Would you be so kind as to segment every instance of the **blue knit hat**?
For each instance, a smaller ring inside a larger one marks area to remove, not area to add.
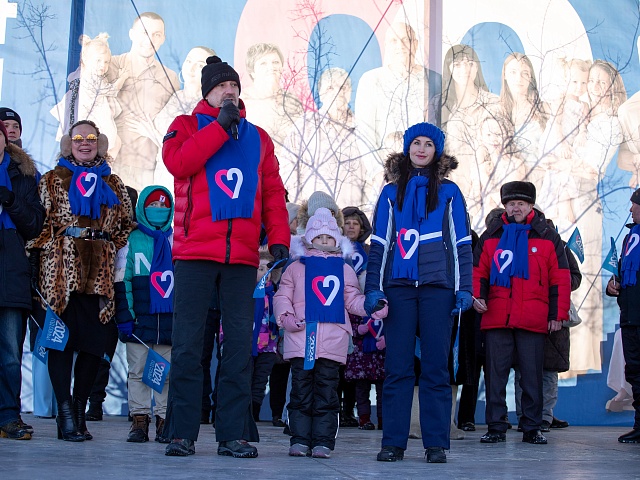
[[[436,157],[440,157],[444,149],[445,139],[445,133],[435,125],[425,122],[413,125],[406,130],[403,137],[404,141],[404,147],[403,151],[404,155],[408,155],[410,145],[416,137],[423,136],[430,138],[433,142],[436,150]]]

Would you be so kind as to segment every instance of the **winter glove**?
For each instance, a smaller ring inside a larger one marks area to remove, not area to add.
[[[378,306],[382,301],[383,305],[384,306],[380,309],[375,309],[371,316],[373,320],[379,320],[385,318],[388,314],[388,303],[386,299],[378,301]]]
[[[457,316],[460,312],[464,312],[470,309],[473,303],[473,298],[470,292],[461,290],[456,293],[456,299],[455,308],[451,312],[451,316]]]
[[[386,347],[386,343],[385,336],[383,335],[377,340],[376,344],[376,348],[381,351],[382,349],[383,351]]]
[[[288,332],[292,333],[301,331],[306,328],[305,321],[299,319],[292,314],[288,313],[284,313],[286,314],[281,315],[280,320],[283,328]]]
[[[15,199],[15,194],[11,191],[5,186],[0,186],[0,202],[3,206],[7,206],[8,207],[12,205]]]
[[[233,103],[227,100],[220,109],[217,119],[217,121],[220,125],[225,131],[229,129],[233,123],[239,124],[241,118],[239,108]]]
[[[365,293],[365,297],[364,308],[368,316],[371,316],[375,312],[384,308],[386,303],[386,298],[384,294],[381,290],[373,290]]]
[[[274,258],[274,261],[267,264],[270,269],[277,262],[281,260],[289,258],[289,249],[285,245],[279,244],[274,244],[268,249]],[[284,265],[280,265],[281,268]]]
[[[133,333],[134,327],[134,322],[132,321],[126,321],[128,322],[118,323],[117,325],[118,331],[127,337],[131,337]]]
[[[369,330],[368,329],[368,323],[364,324],[358,325],[357,330],[358,334],[363,336],[367,334]]]

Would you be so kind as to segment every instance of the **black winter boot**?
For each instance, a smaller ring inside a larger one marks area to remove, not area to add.
[[[81,442],[85,440],[85,436],[79,432],[73,414],[71,401],[67,400],[58,403],[58,413],[56,419],[58,434],[58,439],[74,442]]]
[[[88,430],[86,424],[86,412],[87,399],[82,400],[74,396],[73,401],[73,413],[77,428],[80,433],[84,435],[85,440],[91,440],[94,438]]]
[[[144,414],[138,415],[133,415],[133,421],[128,435],[127,442],[142,443],[149,441],[148,435],[150,419],[148,415]]]

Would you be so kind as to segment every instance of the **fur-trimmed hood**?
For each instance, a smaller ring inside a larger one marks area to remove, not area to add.
[[[301,204],[298,212],[297,219],[298,220],[297,233],[299,235],[304,235],[308,221],[310,217],[308,209],[308,200],[304,200]],[[342,233],[344,233],[344,217],[342,211],[338,210],[335,214],[335,218],[336,222]]]
[[[293,259],[297,259],[303,256],[315,255],[324,256],[336,255],[333,253],[315,249],[308,249],[302,235],[296,235],[291,237],[290,257]],[[354,249],[351,241],[343,235],[338,246],[342,255],[342,257],[346,259],[351,257],[354,252]]]
[[[394,153],[389,155],[385,163],[384,172],[384,176],[385,182],[397,184],[400,176],[400,163],[407,158],[401,153]],[[458,162],[456,158],[445,153],[443,153],[440,158],[438,172],[440,179],[446,178],[450,173],[450,172],[458,167]]]
[[[35,162],[28,153],[21,148],[14,144],[8,143],[5,148],[10,157],[12,162],[15,163],[21,173],[26,176],[31,177],[36,177],[37,173]]]

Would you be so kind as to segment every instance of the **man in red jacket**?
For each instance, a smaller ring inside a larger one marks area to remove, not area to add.
[[[214,293],[219,291],[224,337],[215,423],[219,454],[242,458],[257,458],[258,450],[247,442],[260,440],[252,413],[251,395],[253,306],[252,296],[259,261],[258,252],[261,225],[265,226],[271,251],[276,261],[287,258],[290,238],[284,190],[272,141],[265,131],[247,121],[243,102],[239,98],[241,87],[238,72],[214,55],[208,58],[201,78],[203,98],[190,115],[181,115],[174,120],[164,138],[163,159],[168,170],[175,178],[175,224],[173,254],[175,265],[175,287],[171,279],[159,278],[158,285],[168,292],[173,286],[175,299],[172,341],[172,365],[165,435],[172,439],[165,452],[169,456],[185,456],[194,454],[199,429],[202,392],[202,368],[200,364],[207,311]]]
[[[548,226],[543,214],[533,209],[537,191],[531,182],[517,182],[505,183],[501,189],[501,200],[507,212],[491,223],[481,237],[474,251],[474,308],[482,314],[481,327],[486,336],[486,365],[485,369],[487,433],[480,439],[482,443],[505,442],[508,425],[507,419],[506,388],[510,369],[514,361],[518,363],[521,373],[523,442],[546,445],[547,441],[540,431],[543,401],[542,388],[545,335],[549,332],[560,330],[562,321],[567,320],[570,303],[570,272],[562,241],[556,231]]]

